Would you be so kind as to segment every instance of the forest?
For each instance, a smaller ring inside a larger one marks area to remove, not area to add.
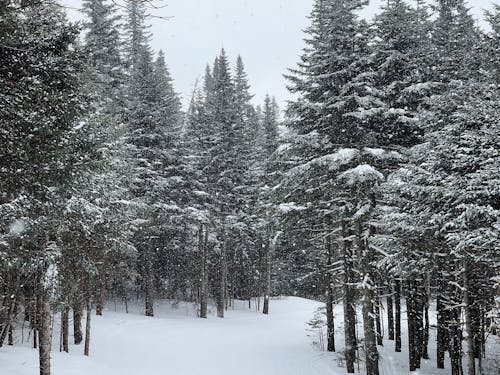
[[[285,73],[290,96],[285,108],[280,108],[270,92],[260,104],[256,102],[242,57],[217,51],[197,82],[188,106],[183,106],[168,65],[170,55],[152,49],[149,24],[157,9],[150,0],[82,0],[83,22],[68,22],[65,6],[57,0],[0,0],[0,374],[6,345],[15,348],[29,331],[29,347],[39,350],[39,375],[51,375],[51,352],[77,350],[91,357],[92,322],[118,301],[128,310],[139,303],[143,315],[155,318],[157,302],[166,300],[192,304],[199,319],[222,318],[241,301],[267,315],[273,315],[273,303],[278,296],[296,296],[322,302],[317,324],[325,327],[325,352],[337,352],[343,364],[337,373],[385,374],[380,350],[390,345],[390,351],[407,353],[406,364],[395,375],[418,372],[424,360],[450,375],[496,375],[500,364],[500,4],[485,12],[488,29],[478,26],[465,0],[388,0],[372,20],[358,16],[368,0],[315,0],[300,59]]]

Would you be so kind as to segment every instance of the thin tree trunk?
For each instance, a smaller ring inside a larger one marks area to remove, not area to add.
[[[344,326],[345,354],[347,373],[355,373],[355,368],[354,366],[356,358],[357,343],[356,336],[356,312],[354,306],[354,292],[352,286],[352,265],[353,259],[351,247],[351,242],[347,239],[349,234],[345,220],[342,223],[342,233],[343,265],[344,269],[343,296]]]
[[[73,307],[73,324],[74,338],[74,342],[76,345],[80,344],[83,340],[82,326],[82,322],[83,308],[81,298],[80,296],[76,296],[75,299]]]
[[[9,329],[8,340],[8,344],[9,346],[13,346],[14,344],[13,332],[12,325],[10,325]]]
[[[226,283],[225,285],[227,268],[226,267],[226,250],[227,242],[226,237],[225,228],[223,228],[223,238],[222,245],[219,262],[219,286],[217,294],[217,299],[216,303],[217,307],[217,318],[224,318],[225,299]]]
[[[446,323],[447,319],[442,296],[440,292],[437,297],[437,351],[437,369],[445,369],[445,352],[447,349],[447,344]]]
[[[12,321],[14,316],[15,305],[16,303],[15,298],[9,298],[9,305],[4,307],[7,311],[7,313],[2,325],[0,325],[0,348],[2,347],[5,340],[9,334],[11,330]]]
[[[469,263],[466,258],[464,261],[463,284],[464,289],[463,294],[464,311],[465,319],[465,327],[467,334],[467,369],[468,367],[467,375],[476,375],[475,355],[474,332],[471,315],[470,288],[470,283],[469,276],[470,272],[469,267]]]
[[[366,375],[379,375],[379,356],[377,346],[377,336],[375,331],[374,306],[375,297],[376,293],[372,275],[370,268],[370,263],[372,259],[371,249],[368,244],[368,240],[364,238],[362,224],[359,220],[357,223],[357,243],[358,253],[360,257],[361,275],[364,286],[362,289],[363,300],[362,307],[363,325],[365,349],[365,357]]]
[[[326,297],[326,304],[327,326],[327,351],[331,352],[335,352],[335,339],[334,335],[335,331],[334,319],[333,308],[333,294],[330,287]]]
[[[151,244],[148,244],[148,248],[146,250],[146,265],[145,275],[146,279],[145,290],[145,315],[149,317],[154,317],[154,277],[153,256],[151,246]]]
[[[199,249],[201,258],[200,283],[200,318],[207,318],[208,302],[208,281],[207,258],[208,234],[208,227],[202,224],[201,223],[199,233]]]
[[[462,375],[462,346],[461,344],[462,340],[462,336],[460,328],[460,312],[458,308],[454,308],[449,315],[452,321],[449,323],[450,329],[451,345],[450,349],[451,369],[451,375]]]
[[[423,299],[423,303],[424,325],[423,332],[422,355],[422,359],[429,359],[428,348],[429,337],[430,329],[429,317],[429,313],[430,283],[429,279],[427,279],[424,291]]]
[[[275,240],[273,237],[272,232],[273,231],[269,230],[269,236],[267,245],[265,261],[266,265],[265,274],[265,288],[263,306],[263,314],[269,314],[269,309],[271,289],[271,282],[272,264],[272,260],[274,249],[274,244]]]
[[[374,293],[369,288],[365,288],[363,295],[363,307],[362,305],[363,323],[365,340],[366,366],[366,375],[379,375],[378,362],[378,354],[376,336],[374,326],[374,320],[373,301]]]
[[[326,307],[327,329],[327,351],[331,352],[335,352],[335,339],[334,335],[335,331],[334,320],[333,305],[334,293],[332,275],[332,263],[334,254],[333,253],[333,246],[331,236],[327,236],[326,241],[326,248],[327,256],[326,267],[325,280]]]
[[[388,334],[388,338],[389,340],[393,340],[395,339],[394,330],[394,311],[393,304],[392,289],[391,287],[390,293],[387,297],[387,314]]]
[[[401,352],[402,345],[401,340],[401,284],[399,279],[396,279],[394,287],[395,289],[394,299],[395,301],[395,352]]]
[[[46,295],[39,295],[38,299],[39,313],[38,315],[39,319],[39,361],[40,375],[50,375],[51,371],[50,354],[51,350],[52,332],[51,330],[52,328],[50,306],[49,302],[46,299]]]
[[[84,350],[84,354],[85,356],[89,356],[90,344],[91,322],[91,317],[92,313],[91,309],[92,305],[92,299],[90,293],[89,295],[86,304],[86,322],[85,337]]]
[[[380,299],[377,292],[375,292],[375,301],[374,305],[375,319],[375,324],[377,336],[376,335],[377,341],[377,345],[383,346],[383,337],[381,325],[381,314],[380,303]]]
[[[11,322],[9,329],[8,340],[8,345],[10,346],[14,346],[13,327]],[[14,299],[14,309],[12,317],[14,320],[18,313],[18,307],[17,296],[17,292],[16,295]]]
[[[471,307],[470,305],[471,313],[471,318],[473,327],[474,335],[474,351],[476,359],[481,359],[482,347],[484,344],[484,327],[482,313],[482,309],[473,299],[474,291],[469,292],[469,297],[471,300]],[[469,280],[470,284],[473,280]]]
[[[416,344],[415,309],[413,282],[409,280],[407,285],[406,304],[407,312],[408,334],[408,342],[409,364],[409,368],[410,372],[416,371],[417,368],[416,363],[416,353],[415,342]]]
[[[414,330],[415,340],[414,347],[415,351],[414,358],[415,362],[415,366],[418,370],[421,364],[423,341],[423,316],[422,291],[420,286],[418,280],[415,280],[413,284],[413,304]]]
[[[101,316],[103,315],[104,305],[105,305],[106,283],[106,275],[105,273],[102,269],[99,275],[99,290],[97,302],[96,307],[96,315]]]
[[[68,341],[69,337],[69,312],[70,310],[68,305],[64,306],[61,315],[61,325],[62,345],[62,349],[63,351],[68,353],[69,351],[69,345]]]

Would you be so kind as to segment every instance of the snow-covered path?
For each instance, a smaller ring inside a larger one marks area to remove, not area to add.
[[[238,309],[228,311],[225,319],[210,318],[206,320],[195,318],[184,305],[176,310],[160,308],[159,317],[149,318],[138,315],[118,313],[107,311],[103,317],[93,317],[92,345],[90,358],[82,357],[82,347],[71,346],[69,354],[53,353],[53,375],[196,375],[200,374],[237,375],[310,375],[343,374],[345,370],[337,369],[332,355],[314,349],[308,336],[306,323],[320,303],[297,298],[287,298],[271,302],[272,315],[266,316],[244,308],[243,302]],[[33,349],[15,347],[0,349],[0,374],[17,375],[37,375],[37,353]]]

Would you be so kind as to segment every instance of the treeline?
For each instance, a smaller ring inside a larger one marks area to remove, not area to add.
[[[262,310],[268,314],[270,295],[297,294],[326,300],[328,350],[335,351],[333,305],[341,301],[344,311],[344,353],[347,372],[354,373],[358,349],[363,348],[367,375],[379,374],[378,346],[384,342],[380,310],[386,306],[388,334],[398,352],[409,342],[409,370],[418,370],[422,358],[435,358],[438,369],[445,366],[445,352],[449,352],[452,375],[463,374],[462,357],[466,353],[468,375],[482,372],[487,335],[495,333],[495,303],[499,304],[500,196],[500,106],[500,6],[486,15],[491,31],[478,29],[463,0],[438,0],[430,7],[422,0],[412,7],[400,0],[390,0],[371,23],[356,16],[366,3],[360,0],[315,0],[301,62],[286,75],[295,99],[289,102],[283,128],[279,129],[279,109],[270,96],[261,107],[255,107],[242,58],[232,68],[224,49],[206,69],[192,96],[188,110],[183,112],[164,55],[150,49],[147,1],[127,0],[121,9],[108,0],[85,0],[82,7],[87,16],[84,25],[68,24],[62,7],[50,0],[11,0],[0,3],[0,345],[15,343],[16,325],[28,321],[34,346],[40,349],[40,374],[49,375],[53,317],[61,318],[61,350],[69,351],[70,313],[75,344],[84,342],[84,354],[90,354],[91,310],[101,315],[108,299],[140,300],[147,316],[154,316],[154,299],[163,298],[195,302],[200,317],[207,318],[211,299],[220,318],[235,299],[264,298]],[[437,306],[437,353],[429,353],[431,303]],[[406,309],[408,339],[403,341],[401,324]],[[361,309],[362,339],[356,333],[358,305]]]
[[[434,358],[437,368],[445,368],[445,352],[449,353],[452,375],[484,373],[485,341],[498,323],[500,246],[500,145],[499,76],[500,6],[485,14],[491,30],[486,32],[477,27],[464,0],[437,0],[430,6],[423,0],[412,6],[401,0],[389,0],[371,23],[356,16],[367,2],[354,0],[316,0],[304,50],[297,67],[288,73],[289,89],[298,96],[287,108],[287,125],[291,134],[272,158],[281,165],[282,178],[275,190],[278,216],[282,232],[278,259],[293,259],[293,267],[282,267],[283,273],[276,275],[278,281],[305,296],[325,294],[328,329],[328,350],[335,351],[333,303],[341,300],[343,307],[345,362],[348,373],[354,373],[358,347],[362,350],[367,375],[379,375],[379,358],[377,346],[383,344],[380,311],[386,305],[389,340],[395,340],[395,352],[401,351],[402,314],[407,306],[409,371],[417,371],[423,359]],[[437,304],[437,353],[429,353],[430,303]],[[356,316],[359,303],[363,325],[362,344],[356,332]]]
[[[87,19],[81,24],[69,24],[60,3],[43,0],[21,1],[11,0],[0,3],[0,345],[17,343],[16,328],[28,323],[33,347],[40,350],[40,374],[50,375],[50,355],[55,317],[60,318],[61,334],[60,350],[69,352],[71,330],[76,344],[83,343],[84,354],[89,355],[92,310],[102,316],[107,299],[119,299],[127,306],[130,298],[144,301],[144,314],[153,316],[156,297],[199,303],[199,316],[207,318],[209,298],[216,302],[217,316],[222,317],[234,299],[259,297],[270,290],[269,224],[271,175],[266,161],[277,145],[279,111],[273,97],[267,96],[262,107],[251,105],[252,97],[243,61],[239,56],[233,69],[224,50],[206,70],[203,80],[194,93],[187,113],[183,112],[163,52],[153,53],[147,21],[152,10],[144,0],[128,0],[121,7],[108,0],[84,0],[82,7]]]

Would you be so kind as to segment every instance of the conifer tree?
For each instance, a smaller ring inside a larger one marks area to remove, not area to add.
[[[16,281],[6,287],[13,287],[14,303],[19,298],[22,284],[39,306],[37,324],[40,364],[40,375],[50,375],[51,317],[51,302],[56,302],[56,281],[54,277],[61,254],[56,244],[56,229],[60,223],[58,214],[69,191],[69,187],[89,160],[91,148],[80,135],[78,123],[85,101],[82,95],[84,63],[82,51],[77,42],[78,32],[76,27],[69,24],[60,9],[54,5],[35,3],[8,3],[2,5],[1,10],[7,22],[2,24],[0,84],[3,89],[0,98],[1,125],[2,133],[0,159],[2,163],[1,181],[2,199],[0,206],[7,204],[19,207],[8,220],[16,220],[18,230],[10,231],[8,240],[11,263],[5,272],[17,274]],[[7,314],[7,321],[2,321],[2,342],[5,337],[5,331],[12,322],[13,316]],[[2,222],[3,228],[12,224],[8,222]]]

